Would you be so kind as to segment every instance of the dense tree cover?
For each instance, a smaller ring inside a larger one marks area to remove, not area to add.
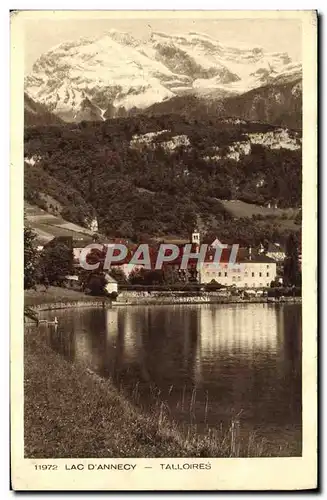
[[[90,204],[86,203],[81,194],[75,189],[64,183],[59,181],[47,172],[40,166],[33,166],[25,164],[24,175],[24,199],[30,203],[36,205],[45,210],[51,213],[60,215],[64,218],[70,221],[84,226],[88,224],[92,218],[93,210]]]
[[[37,196],[36,170],[48,176],[47,190],[53,197],[61,191],[68,201],[62,204],[71,212],[70,220],[77,220],[79,210],[83,219],[85,207],[92,207],[96,212],[101,232],[111,236],[123,236],[138,242],[146,234],[151,236],[169,234],[188,235],[199,220],[207,229],[228,226],[233,230],[231,217],[218,199],[241,199],[261,204],[274,200],[280,207],[301,206],[301,150],[271,149],[261,146],[253,146],[250,154],[244,157],[238,162],[225,156],[214,160],[214,147],[225,148],[225,154],[232,142],[244,140],[247,133],[271,131],[274,127],[259,123],[227,123],[214,118],[200,121],[175,115],[151,116],[140,115],[101,122],[85,122],[60,126],[36,127],[25,130],[25,156],[41,155],[42,160],[34,170],[26,165],[27,196]],[[172,150],[168,149],[166,144],[173,136],[186,135],[190,144],[179,145]],[[133,136],[145,134],[151,132],[162,132],[153,139],[152,145],[133,141]],[[265,183],[257,188],[258,180],[263,178]]]
[[[164,276],[162,270],[147,270],[143,268],[138,269],[134,269],[130,274],[128,280],[130,284],[135,285],[160,285],[164,283]]]
[[[204,241],[209,243],[218,237],[221,242],[231,244],[238,244],[245,247],[254,246],[258,246],[262,244],[267,248],[269,242],[279,242],[284,245],[289,237],[294,231],[287,229],[282,229],[276,220],[268,218],[259,220],[255,217],[251,218],[244,217],[244,218],[235,219],[229,222],[227,221],[213,227],[204,236]]]
[[[105,288],[106,282],[104,274],[100,273],[90,273],[84,290],[92,295],[98,296],[105,295]]]
[[[54,245],[49,245],[44,248],[39,257],[39,263],[41,274],[41,280],[43,284],[59,286],[62,285],[65,280],[65,276],[71,273],[73,269],[73,253],[71,249],[67,247],[64,243],[59,242]]]
[[[111,267],[109,271],[108,271],[111,276],[116,280],[119,285],[128,283],[127,282],[127,279],[126,275],[123,270],[118,266],[115,266]]]
[[[198,283],[198,271],[194,268],[190,268],[186,270],[180,271],[169,265],[167,265],[161,270],[147,270],[143,268],[135,268],[128,277],[127,283],[131,285],[153,286],[156,285],[174,285],[190,283]]]
[[[24,289],[31,288],[35,286],[38,280],[38,256],[35,239],[36,239],[36,234],[28,227],[24,227]]]
[[[35,287],[38,284],[43,284],[47,286],[52,285],[62,285],[65,279],[65,276],[73,271],[73,250],[60,241],[53,244],[49,244],[39,253],[36,245],[36,235],[33,230],[26,226],[24,229],[24,289]]]
[[[300,235],[296,233],[289,234],[286,244],[286,256],[284,264],[284,274],[283,278],[284,286],[301,286],[301,273],[299,259],[299,253]]]

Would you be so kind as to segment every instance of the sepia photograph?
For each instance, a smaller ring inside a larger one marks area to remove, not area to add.
[[[266,13],[241,11],[233,13],[155,12],[97,13],[53,11],[17,11],[10,22],[22,20],[19,93],[24,103],[21,131],[21,189],[17,195],[24,252],[20,285],[23,324],[18,339],[23,387],[20,396],[22,461],[30,461],[30,474],[39,479],[51,472],[51,488],[56,490],[56,472],[72,476],[75,489],[84,470],[136,475],[144,458],[143,473],[194,474],[215,473],[216,459],[304,458],[304,341],[308,325],[304,321],[307,293],[312,297],[310,325],[316,325],[315,288],[304,280],[305,268],[314,273],[315,261],[302,248],[315,242],[314,207],[307,204],[306,185],[314,205],[315,184],[305,178],[306,153],[305,110],[314,112],[316,89],[312,90],[312,107],[305,108],[304,75],[305,42],[304,21],[315,29],[315,12]],[[314,376],[311,380],[313,418],[316,422]],[[314,83],[316,55],[313,51],[311,73]],[[316,164],[310,166],[316,176]]]

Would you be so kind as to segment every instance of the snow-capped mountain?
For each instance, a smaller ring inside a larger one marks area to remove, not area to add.
[[[129,34],[112,30],[97,38],[85,38],[60,44],[43,55],[35,62],[31,74],[26,77],[25,90],[35,101],[46,105],[48,109],[67,121],[79,121],[83,119],[104,119],[121,114],[134,108],[143,109],[184,93],[204,94],[213,92],[222,96],[238,95],[264,85],[296,80],[301,77],[301,65],[292,61],[286,53],[268,53],[259,47],[246,49],[226,46],[205,34],[191,33],[183,35],[169,35],[162,33],[154,33],[146,40],[137,40]]]

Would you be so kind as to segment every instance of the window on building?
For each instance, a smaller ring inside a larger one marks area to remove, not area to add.
[[[268,271],[266,275],[267,275],[268,278],[269,276],[269,272]]]
[[[258,285],[261,287],[264,285],[261,283]]]
[[[262,277],[262,272],[259,272],[259,277]]]
[[[249,286],[247,285],[249,284],[245,283],[245,287]]]
[[[232,278],[233,283],[236,279],[236,277],[234,275]]]
[[[238,281],[241,281],[241,276],[238,276]]]
[[[267,287],[271,286],[270,285],[269,281],[267,284]]]
[[[227,277],[227,272],[225,272],[225,277]]]
[[[221,272],[218,272],[218,276],[221,277]]]
[[[253,273],[252,271],[252,277],[256,276],[255,275],[254,271]]]
[[[267,266],[267,270],[269,267],[269,263]]]

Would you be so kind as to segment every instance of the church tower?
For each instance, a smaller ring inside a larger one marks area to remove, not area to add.
[[[196,229],[194,229],[194,230],[191,237],[191,243],[195,245],[196,245],[197,251],[199,250],[200,244],[200,234],[198,230]]]
[[[191,236],[191,240],[192,246],[193,244],[195,248],[192,249],[192,251],[194,251],[197,253],[199,253],[200,249],[200,232],[196,229],[194,229],[192,234]],[[199,268],[198,268],[196,272],[196,279],[197,283],[201,283],[201,272]]]

